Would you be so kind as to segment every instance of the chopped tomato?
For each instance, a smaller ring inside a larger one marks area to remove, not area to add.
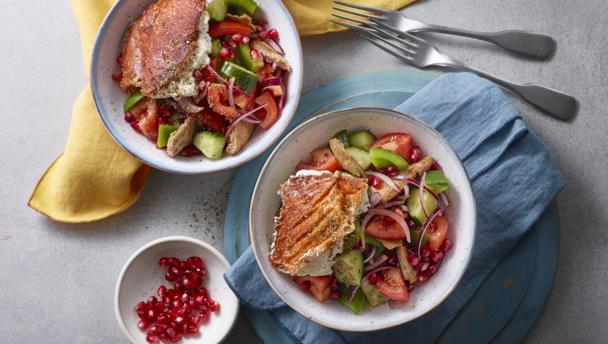
[[[374,142],[371,147],[377,147],[386,149],[398,154],[410,163],[412,148],[411,139],[410,135],[402,133],[389,133],[391,134],[386,134],[381,137]]]
[[[274,97],[271,92],[267,91],[258,96],[255,100],[255,104],[262,105],[266,104],[265,108],[262,109],[257,112],[258,117],[262,119],[262,122],[258,125],[265,129],[269,129],[278,119],[278,108]]]
[[[334,172],[341,168],[340,164],[338,163],[330,149],[326,148],[321,148],[311,152],[312,161],[311,165],[302,161],[296,166],[296,170],[310,170],[327,171]]]
[[[231,36],[237,34],[244,36],[248,36],[254,31],[248,25],[244,24],[234,21],[228,20],[223,21],[214,23],[210,23],[208,33],[212,38],[216,38],[227,35]]]
[[[240,93],[238,93],[234,95],[234,99],[235,105],[245,111],[249,111],[253,109],[255,106],[255,98],[252,94],[251,96],[243,93],[238,92]]]
[[[393,219],[387,216],[380,215],[376,215],[368,223],[365,228],[365,234],[376,238],[390,240],[401,239],[406,236],[404,231],[400,225]]]
[[[319,302],[323,302],[330,298],[331,290],[330,286],[332,281],[332,275],[327,275],[325,276],[298,276],[293,279],[303,290],[309,289],[308,290]]]
[[[270,64],[266,64],[256,72],[260,81],[263,81],[268,79],[275,78],[274,71],[273,73],[272,67]]]
[[[405,284],[402,274],[399,268],[390,268],[392,269],[383,270],[379,272],[380,277],[376,284],[376,288],[383,294],[388,298],[392,300],[407,301],[409,300],[409,294],[408,289]]]
[[[147,98],[139,102],[131,109],[130,113],[136,118],[138,127],[143,135],[147,138],[153,141],[156,141],[158,133],[159,105],[158,101],[155,99]]]
[[[444,241],[445,241],[448,229],[448,222],[446,218],[442,216],[437,216],[430,225],[428,245],[431,250],[435,251],[439,250]]]
[[[225,133],[229,124],[226,120],[224,116],[219,115],[209,108],[205,108],[204,110],[194,115],[197,122],[200,126],[209,128],[212,131],[216,132]]]
[[[217,113],[221,115],[229,118],[233,118],[237,117],[238,113],[236,110],[229,105],[226,105],[228,95],[227,94],[228,91],[226,86],[222,84],[210,84],[208,90],[207,99],[210,107]]]

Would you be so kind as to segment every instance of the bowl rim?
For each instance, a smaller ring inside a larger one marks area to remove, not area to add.
[[[295,34],[295,39],[297,50],[297,55],[301,60],[298,70],[300,76],[297,82],[297,93],[289,96],[294,101],[294,105],[293,109],[277,133],[275,137],[266,144],[262,146],[248,158],[239,160],[232,164],[222,167],[189,171],[185,171],[173,168],[171,164],[167,165],[160,165],[151,161],[146,158],[146,154],[138,154],[136,149],[121,141],[118,134],[113,130],[106,116],[101,100],[101,96],[97,87],[98,81],[98,76],[95,72],[98,63],[101,43],[109,26],[109,23],[123,5],[132,0],[117,0],[105,16],[98,30],[91,53],[90,65],[88,69],[89,73],[89,84],[97,113],[101,120],[106,130],[114,142],[131,155],[140,161],[156,169],[169,173],[181,175],[200,175],[229,170],[242,165],[256,158],[274,144],[282,135],[288,127],[297,110],[302,91],[304,74],[303,51],[300,37],[294,19],[281,0],[270,0],[283,12]],[[200,163],[204,166],[205,160]],[[282,118],[286,113],[281,113]]]
[[[471,260],[475,246],[475,239],[477,228],[477,209],[475,197],[472,188],[471,181],[462,161],[453,149],[446,138],[433,127],[409,114],[389,108],[356,106],[329,111],[315,116],[304,121],[289,132],[277,145],[265,161],[255,185],[249,207],[249,235],[254,256],[262,274],[274,292],[292,309],[308,319],[322,326],[341,331],[366,332],[387,329],[413,321],[427,314],[445,301],[453,292],[462,280]],[[330,117],[336,117],[353,112],[365,112],[377,112],[403,118],[407,121],[413,122],[430,131],[441,144],[447,147],[448,154],[452,156],[465,175],[464,192],[469,193],[472,201],[472,210],[474,215],[472,221],[472,242],[468,254],[458,277],[445,293],[443,297],[425,311],[406,321],[396,321],[379,325],[371,325],[363,329],[337,326],[320,321],[313,316],[305,314],[297,307],[279,292],[277,288],[261,266],[261,260],[267,257],[260,257],[256,249],[257,245],[253,233],[253,210],[254,204],[253,200],[258,191],[262,177],[266,174],[271,162],[281,147],[289,142],[297,132],[314,125],[318,122]]]
[[[114,309],[116,319],[123,333],[132,343],[138,343],[131,333],[128,329],[123,318],[120,310],[119,301],[120,292],[124,277],[126,272],[134,260],[138,257],[145,251],[152,247],[169,242],[183,242],[195,244],[212,253],[228,270],[231,265],[228,260],[215,248],[209,244],[201,240],[186,236],[175,235],[173,236],[167,236],[150,241],[139,248],[128,258],[121,269],[115,286],[114,295]],[[221,342],[230,333],[236,322],[240,309],[240,301],[236,303],[236,309],[228,327],[226,331],[220,340]]]

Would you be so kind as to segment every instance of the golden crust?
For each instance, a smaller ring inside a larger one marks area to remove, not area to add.
[[[196,52],[200,19],[205,9],[205,0],[160,0],[147,8],[142,15],[130,25],[123,40],[122,55],[122,76],[120,83],[121,89],[140,88],[143,94],[151,96],[167,85],[185,71],[190,63],[191,56]]]
[[[274,248],[270,255],[269,260],[278,270],[295,276],[304,266],[310,258],[310,252],[314,252],[316,256],[339,245],[346,236],[354,231],[354,223],[356,216],[356,211],[367,191],[367,180],[363,178],[356,178],[342,175],[338,171],[334,174],[326,173],[320,175],[300,176],[292,177],[280,186],[279,193],[283,203],[275,223],[275,231]]]

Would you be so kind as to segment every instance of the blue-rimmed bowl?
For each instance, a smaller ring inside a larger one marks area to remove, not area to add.
[[[269,22],[269,26],[278,29],[286,57],[293,69],[286,81],[287,99],[279,120],[268,130],[257,128],[249,143],[235,156],[228,155],[219,160],[211,161],[202,156],[185,158],[181,157],[171,158],[162,150],[157,149],[154,144],[135,132],[124,119],[122,107],[127,96],[112,79],[112,75],[119,70],[116,59],[120,52],[123,35],[129,24],[143,13],[146,7],[156,0],[119,0],[108,13],[101,26],[93,49],[90,74],[91,86],[97,110],[106,128],[115,141],[126,150],[141,161],[155,168],[173,173],[186,174],[200,174],[226,170],[240,165],[254,158],[271,146],[286,128],[295,112],[300,97],[303,75],[303,65],[301,43],[293,19],[280,0],[256,0],[262,14]]]

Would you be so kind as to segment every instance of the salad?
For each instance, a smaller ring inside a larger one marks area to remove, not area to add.
[[[432,157],[424,154],[407,133],[391,133],[378,137],[366,130],[351,133],[344,130],[337,133],[327,146],[311,151],[311,161],[302,161],[296,166],[297,173],[281,186],[280,194],[283,202],[279,217],[275,221],[275,239],[270,259],[277,270],[290,274],[303,292],[312,294],[320,303],[335,298],[354,313],[359,315],[364,309],[388,303],[391,308],[403,307],[409,300],[411,291],[427,282],[440,270],[442,263],[453,244],[449,237],[449,223],[445,213],[449,202],[445,193],[449,188],[449,183],[440,166]],[[306,194],[314,194],[320,185],[328,184],[333,177],[335,185],[322,190],[324,201],[307,201],[301,206],[287,197],[294,193],[293,187],[306,189]],[[300,224],[311,220],[325,225],[311,225],[305,229],[315,237],[321,237],[325,246],[303,242],[312,240],[297,231],[302,229]],[[292,246],[305,245],[298,251],[281,251],[281,230],[300,239],[288,243]],[[332,216],[327,210],[332,202],[347,210],[341,216],[328,220]],[[291,224],[292,233],[280,226],[288,216],[293,217]],[[345,227],[327,228],[338,217]],[[335,229],[348,228],[348,234],[342,237]],[[357,193],[359,183],[364,185],[364,193],[360,198]],[[346,182],[354,187],[337,192]],[[316,216],[314,207],[322,209]],[[354,200],[355,206],[349,204],[347,200]],[[301,253],[300,261],[293,257]],[[324,231],[332,232],[324,237]],[[305,213],[310,215],[292,215]]]
[[[131,24],[124,36],[121,53],[117,60],[121,71],[112,76],[127,94],[123,107],[124,119],[136,133],[142,135],[171,157],[188,157],[202,155],[209,159],[221,159],[225,154],[234,155],[241,151],[250,139],[257,127],[268,131],[280,117],[286,98],[285,80],[291,68],[279,43],[279,32],[268,26],[266,19],[262,17],[257,4],[252,0],[159,0],[147,8],[142,15]]]

